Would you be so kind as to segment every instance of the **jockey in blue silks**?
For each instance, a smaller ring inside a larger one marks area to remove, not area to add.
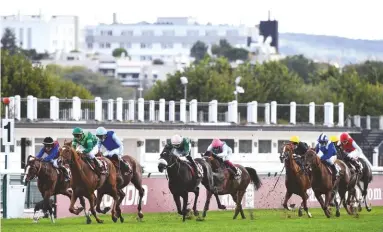
[[[125,166],[126,170],[131,171],[128,164],[127,165],[123,159],[122,160],[123,152],[123,148],[124,150],[123,144],[119,138],[117,136],[114,131],[108,131],[103,127],[98,127],[96,130],[96,135],[99,140],[98,141],[98,146],[99,152],[103,146],[106,150],[103,154],[103,155],[109,158],[113,158],[111,157],[116,156],[119,161]]]
[[[64,180],[69,181],[70,179],[70,174],[68,170],[64,167],[58,164],[57,160],[59,156],[59,144],[56,140],[56,142],[50,137],[46,137],[43,141],[44,146],[39,152],[36,156],[36,158],[42,159],[43,162],[47,162],[52,163],[53,166],[58,169],[62,169],[66,179]]]
[[[315,151],[322,161],[326,161],[326,162],[332,170],[333,171],[334,181],[339,175],[339,173],[335,165],[335,162],[337,158],[337,151],[334,144],[332,143],[324,133],[322,133],[317,140],[318,142],[315,148]]]

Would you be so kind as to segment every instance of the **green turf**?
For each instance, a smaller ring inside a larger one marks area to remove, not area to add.
[[[51,224],[50,220],[46,219],[42,219],[37,223],[32,223],[32,219],[12,219],[2,220],[1,232],[11,232],[15,231],[26,232],[41,232],[45,231],[54,232],[99,232],[138,231],[142,232],[159,231],[163,232],[178,231],[192,231],[196,232],[207,231],[211,232],[242,231],[270,231],[274,232],[283,231],[291,232],[298,231],[304,231],[311,232],[315,231],[328,232],[337,232],[344,231],[351,232],[355,231],[372,232],[383,232],[383,207],[374,207],[371,212],[367,212],[365,209],[356,216],[350,216],[342,209],[340,218],[335,217],[328,219],[324,216],[323,211],[316,209],[312,209],[313,218],[309,219],[305,214],[302,218],[298,217],[297,212],[289,212],[282,210],[254,210],[252,220],[248,209],[245,212],[248,219],[242,220],[243,219],[232,220],[233,212],[231,211],[209,212],[205,221],[196,221],[194,218],[183,223],[180,217],[173,213],[151,214],[147,213],[143,221],[139,223],[133,214],[125,215],[125,223],[113,223],[109,215],[103,215],[104,224],[97,224],[93,218],[92,224],[86,225],[84,217],[61,219],[57,220],[55,224]]]

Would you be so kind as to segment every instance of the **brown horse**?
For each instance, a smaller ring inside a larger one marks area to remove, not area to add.
[[[53,213],[51,208],[49,202],[50,197],[56,195],[61,194],[71,198],[72,192],[69,181],[65,181],[65,177],[62,171],[54,168],[52,164],[48,162],[44,162],[40,159],[33,156],[29,155],[27,159],[27,163],[25,167],[25,172],[24,181],[27,185],[29,182],[37,177],[37,182],[38,188],[43,198],[44,205],[42,210],[45,212],[49,211],[51,222],[55,223],[54,222]],[[80,213],[85,207],[85,201],[83,197],[80,198],[80,203],[82,207],[77,209]],[[36,218],[33,219],[37,222]]]
[[[282,149],[281,160],[282,163],[284,159],[284,163],[286,170],[286,174],[285,185],[287,190],[285,196],[283,207],[288,210],[292,210],[287,205],[289,199],[291,198],[292,194],[296,194],[302,198],[302,203],[299,208],[298,215],[302,217],[302,206],[310,219],[312,216],[308,209],[307,202],[308,198],[307,189],[311,188],[310,177],[302,171],[300,167],[296,162],[293,156],[294,152],[294,148],[292,144],[289,143],[284,145]]]
[[[71,198],[71,202],[69,210],[72,213],[78,215],[80,212],[73,207],[78,197],[85,196],[88,200],[90,204],[90,211],[98,223],[103,223],[103,220],[99,219],[96,213],[95,208],[96,197],[94,193],[97,189],[97,193],[101,195],[106,194],[110,195],[114,200],[112,210],[112,219],[115,223],[120,215],[116,212],[119,206],[118,204],[120,196],[117,188],[116,177],[116,170],[110,159],[98,158],[106,168],[106,173],[101,175],[99,178],[93,169],[84,159],[84,154],[79,154],[72,148],[72,141],[69,142],[64,142],[64,146],[60,150],[60,158],[65,162],[69,163],[72,174],[73,183],[72,184],[73,193]],[[85,213],[87,220],[87,224],[92,223],[89,214]]]
[[[351,214],[346,204],[345,199],[345,193],[347,192],[350,181],[350,170],[344,162],[340,160],[336,160],[335,163],[340,169],[340,176],[334,182],[333,179],[332,174],[328,166],[324,164],[314,150],[311,147],[304,156],[304,162],[305,166],[311,169],[311,182],[313,191],[325,214],[329,218],[331,215],[329,208],[329,204],[333,199],[335,197],[336,189],[338,189],[340,198],[340,203],[343,203],[343,205],[349,214]],[[336,216],[339,217],[340,215],[339,207],[339,203],[335,199],[336,211]],[[323,201],[322,194],[326,195],[325,196],[325,201]]]
[[[238,164],[234,164],[240,174],[240,178],[238,180],[234,178],[234,175],[231,170],[229,170],[219,161],[215,159],[211,151],[207,151],[203,156],[212,168],[214,177],[214,186],[216,186],[218,195],[230,194],[236,204],[235,212],[233,218],[235,220],[240,212],[242,219],[246,218],[243,211],[242,204],[242,200],[248,186],[253,181],[255,191],[258,190],[262,184],[260,179],[255,169],[248,167],[244,167]],[[209,208],[210,200],[213,194],[213,193],[207,189],[207,199],[204,208],[203,217],[206,217],[206,213]]]
[[[117,185],[120,196],[119,202],[116,205],[120,205],[126,195],[122,189],[126,187],[131,181],[139,193],[139,200],[137,209],[138,211],[138,219],[142,219],[144,216],[142,212],[142,199],[144,195],[144,190],[142,186],[142,167],[134,157],[125,154],[122,158],[126,164],[128,164],[130,168],[130,173],[126,169],[124,165],[123,166],[115,155],[110,159],[116,168],[117,172]],[[104,194],[97,192],[97,196],[98,202],[97,200],[96,212],[104,214],[109,211],[110,207],[107,207],[102,210],[100,208],[101,201]],[[117,213],[121,215],[121,210],[118,206]],[[120,215],[120,221],[123,222],[124,218]],[[96,156],[101,156],[102,154],[100,153]]]

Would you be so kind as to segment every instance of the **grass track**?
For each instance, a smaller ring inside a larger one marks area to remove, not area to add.
[[[250,220],[250,210],[245,210],[247,219],[243,220],[242,219],[232,220],[233,211],[208,212],[207,219],[201,222],[195,220],[194,218],[183,223],[181,217],[173,213],[146,213],[143,221],[139,222],[135,219],[135,215],[129,214],[125,215],[125,223],[113,223],[109,215],[103,215],[104,224],[97,224],[93,217],[90,225],[85,224],[85,217],[58,219],[54,225],[47,219],[40,219],[39,223],[32,223],[32,219],[9,219],[1,221],[1,232],[98,232],[108,232],[131,231],[150,232],[159,231],[163,232],[180,231],[191,231],[195,232],[210,231],[228,232],[233,231],[237,232],[242,231],[260,231],[264,232],[268,231],[277,232],[281,231],[296,232],[307,231],[311,232],[318,231],[325,232],[323,231],[340,232],[344,231],[351,232],[355,231],[376,232],[383,232],[383,207],[374,207],[372,211],[368,213],[365,209],[356,216],[351,216],[347,215],[344,209],[341,209],[341,218],[334,217],[327,219],[324,215],[322,210],[316,209],[310,210],[314,217],[310,219],[305,215],[301,218],[298,217],[297,212],[289,212],[282,210],[257,210],[253,211],[254,219]]]

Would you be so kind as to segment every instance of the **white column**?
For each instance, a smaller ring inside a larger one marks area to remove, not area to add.
[[[14,117],[15,119],[20,121],[21,119],[21,99],[20,95],[16,95],[15,98],[15,115]]]
[[[257,123],[258,109],[258,105],[257,101],[247,102],[247,121],[248,123],[252,123],[256,124]]]
[[[116,100],[116,120],[120,122],[124,121],[123,120],[123,98],[119,97]]]
[[[144,116],[144,107],[145,101],[144,103],[144,98],[139,98],[138,101],[138,120],[139,122],[143,122],[145,121]]]
[[[383,116],[379,116],[379,130],[383,130]]]
[[[270,103],[265,103],[265,107],[264,111],[265,109],[264,116],[264,120],[266,125],[269,125],[270,123]]]
[[[198,115],[197,112],[197,101],[198,100],[194,99],[190,101],[189,112],[190,122],[196,123],[198,122],[197,115]]]
[[[277,124],[277,103],[276,101],[272,101],[270,105],[271,109],[270,111],[271,115],[271,120],[270,118],[271,124]]]
[[[108,121],[113,121],[114,119],[114,100],[112,99],[108,99],[108,104],[107,115]]]
[[[315,125],[315,104],[314,102],[310,102],[309,105],[309,124]]]
[[[95,121],[101,122],[102,120],[102,99],[99,97],[95,97]]]
[[[181,99],[180,102],[180,121],[184,123],[188,122],[187,121],[186,116],[186,101],[185,99]]]
[[[54,121],[57,120],[58,120],[59,113],[58,104],[58,98],[54,96],[51,96],[50,99],[50,119]]]
[[[135,119],[135,101],[131,99],[131,100],[128,101],[128,106],[129,108],[128,115],[129,113],[128,117],[129,115],[128,120],[130,121],[134,121]]]
[[[372,116],[368,115],[366,117],[366,128],[367,130],[371,130],[371,117]]]
[[[338,105],[338,126],[340,127],[344,127],[344,104],[343,102],[339,102]]]
[[[238,122],[238,116],[237,101],[234,100],[234,101],[228,103],[228,122],[237,124]]]
[[[155,120],[155,102],[154,100],[150,100],[149,103],[149,120],[150,122],[154,122]]]
[[[175,101],[169,101],[169,111],[168,109],[169,122],[175,122]]]
[[[9,101],[8,110],[10,111],[7,111],[11,114],[7,117],[11,117],[14,118],[15,112],[15,98],[13,97],[9,97],[10,103]]]
[[[334,124],[333,118],[334,114],[333,109],[334,106],[332,102],[326,102],[324,105],[324,125],[330,127],[332,127]]]
[[[218,101],[217,100],[213,100],[209,102],[209,117],[208,121],[211,123],[217,123],[218,104]]]
[[[30,95],[28,95],[27,98],[27,119],[33,121],[34,117],[34,106],[33,101],[34,97]]]
[[[361,119],[360,115],[355,115],[353,116],[354,118],[354,125],[357,127],[361,127]]]
[[[37,120],[38,116],[38,101],[36,97],[34,97],[33,100],[33,119],[36,120]]]
[[[296,102],[290,102],[290,124],[291,124],[295,125],[296,123]]]
[[[164,100],[163,98],[159,100],[159,114],[158,119],[159,117],[159,122],[165,122],[165,98]]]
[[[74,120],[79,121],[81,118],[81,101],[79,97],[76,96],[72,98],[72,116]]]

